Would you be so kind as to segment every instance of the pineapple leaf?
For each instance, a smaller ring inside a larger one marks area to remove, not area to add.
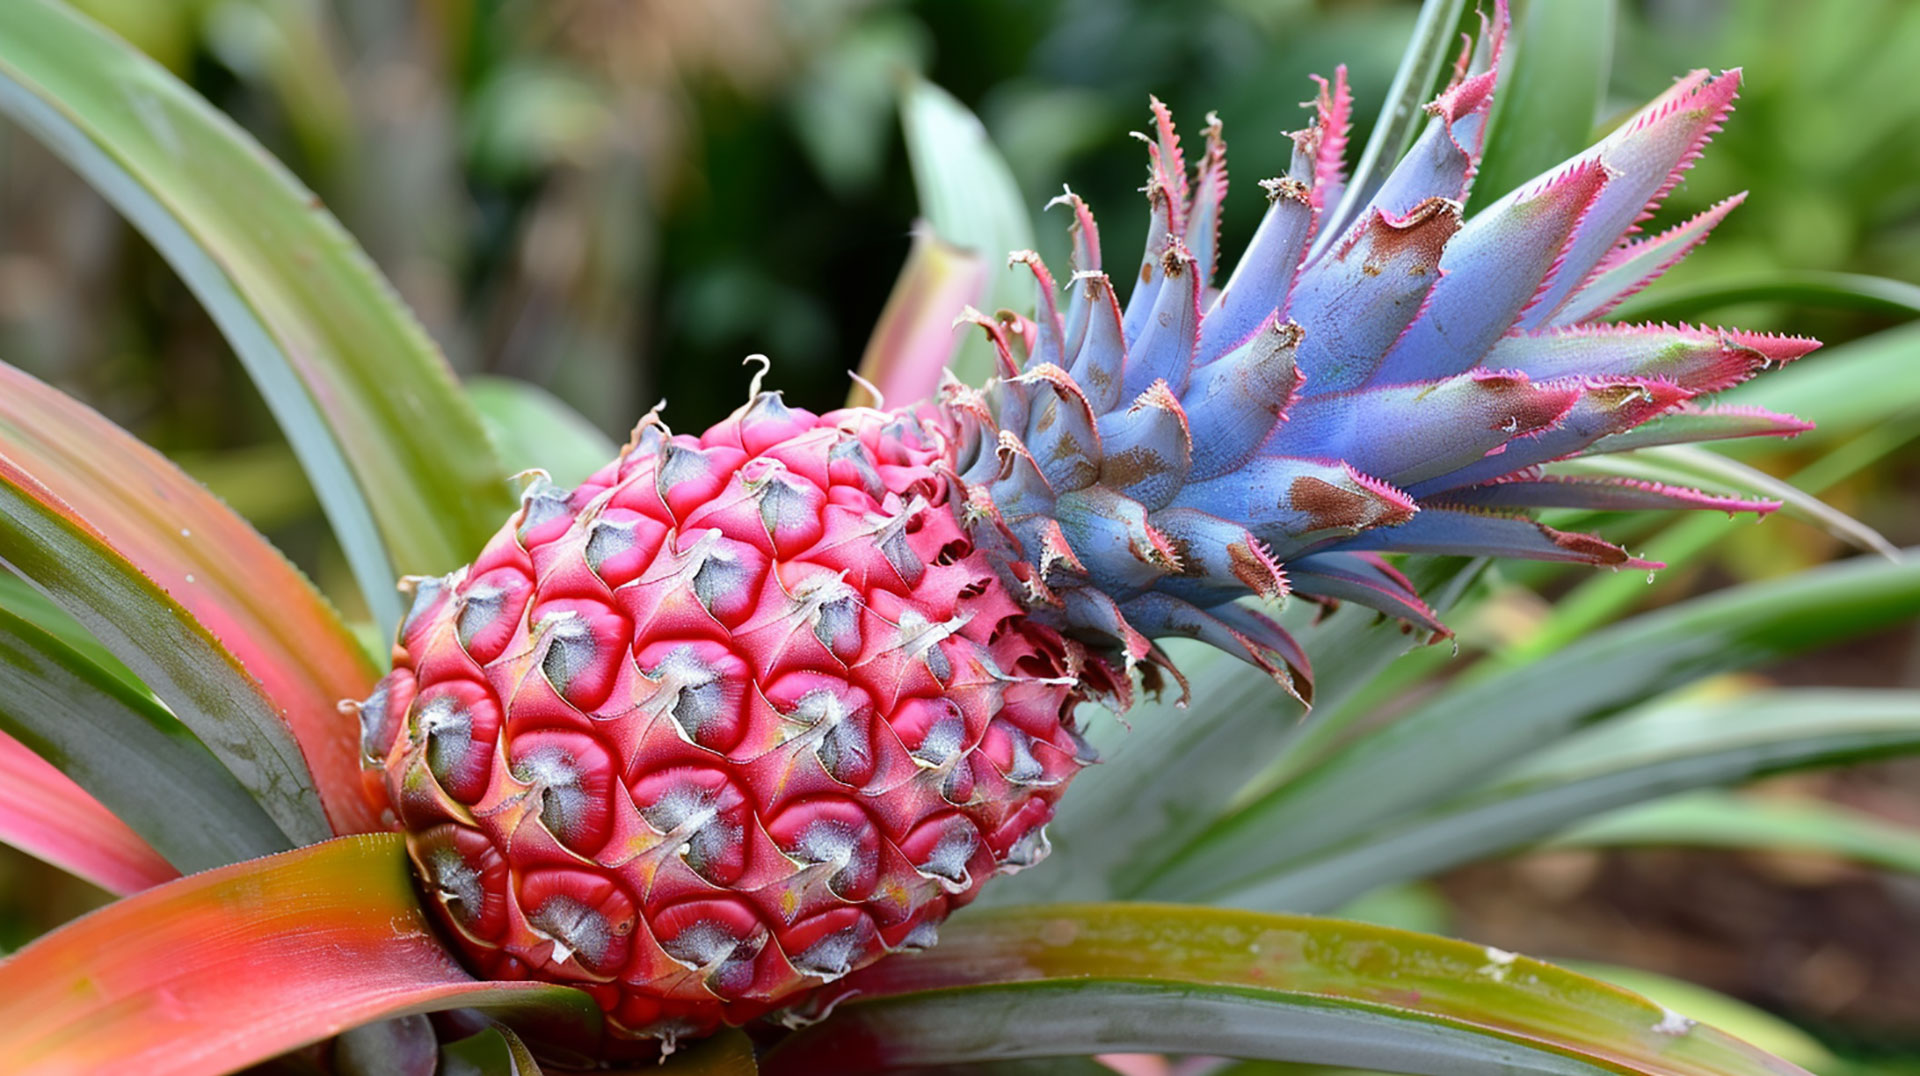
[[[921,210],[939,239],[979,257],[986,263],[986,280],[973,302],[989,313],[1001,308],[1027,310],[1031,273],[1003,261],[1012,252],[1033,247],[1033,226],[1023,199],[1007,165],[979,120],[948,92],[927,82],[915,80],[903,91],[901,111],[908,155]],[[984,335],[974,331],[958,342],[949,367],[964,384],[980,385],[996,371],[992,347]],[[949,323],[962,312],[956,307],[947,315]]]
[[[488,431],[489,437],[508,469],[515,472],[536,469],[546,470],[554,481],[570,489],[616,455],[618,447],[588,419],[540,386],[508,377],[484,376],[469,379],[464,387]]]
[[[137,834],[60,771],[17,740],[0,731],[0,841],[118,895],[135,892],[177,877],[179,873]]]
[[[1433,1074],[1494,1071],[1539,1073],[1786,1074],[1804,1071],[1620,988],[1521,956],[1460,941],[1358,923],[1192,907],[1116,904],[1008,908],[950,926],[939,947],[877,964],[848,978],[849,999],[829,1019],[782,1042],[762,1060],[768,1074],[819,1072],[864,1073],[1001,1058],[1140,1051],[1227,1055]]]
[[[1342,847],[1372,829],[1425,808],[1494,766],[1526,756],[1570,731],[1693,680],[1854,637],[1909,619],[1920,611],[1920,559],[1895,562],[1861,558],[1799,573],[1785,579],[1737,587],[1626,621],[1519,668],[1483,667],[1392,724],[1328,756],[1299,778],[1268,792],[1204,833],[1152,876],[1138,879],[1134,894],[1197,899],[1224,893],[1312,856]]]
[[[1814,271],[1774,271],[1758,276],[1720,278],[1688,287],[1665,288],[1629,299],[1614,316],[1627,321],[1695,320],[1708,313],[1728,307],[1759,302],[1859,311],[1904,318],[1920,317],[1920,285],[1897,279],[1861,274]]]
[[[1368,205],[1407,150],[1426,115],[1423,108],[1458,46],[1456,32],[1465,5],[1464,0],[1424,0],[1418,19],[1365,148],[1339,202],[1319,228],[1319,245],[1324,245],[1341,233],[1360,207]]]
[[[1899,555],[1895,547],[1879,532],[1794,485],[1712,451],[1693,445],[1648,446],[1628,453],[1601,454],[1555,463],[1549,473],[1619,476],[1668,486],[1691,487],[1738,496],[1757,495],[1776,500],[1788,515],[1810,523],[1858,549],[1890,557]]]
[[[335,833],[378,829],[377,820],[362,791],[358,753],[350,736],[343,736],[339,700],[364,695],[378,674],[366,654],[335,611],[279,551],[192,478],[91,408],[0,362],[0,453],[26,473],[72,516],[100,533],[133,567],[160,586],[214,635],[283,715],[311,772]],[[136,633],[132,641],[143,646],[150,640]]]
[[[1303,740],[1317,738],[1328,715],[1343,711],[1342,699],[1418,643],[1372,610],[1354,604],[1309,624],[1311,605],[1298,601],[1288,612],[1288,624],[1312,656],[1320,684],[1315,710],[1303,718],[1294,702],[1276,690],[1270,676],[1211,648],[1174,641],[1166,648],[1197,689],[1190,707],[1180,708],[1175,691],[1137,703],[1122,725],[1118,719],[1096,720],[1088,731],[1104,762],[1078,776],[1073,795],[1064,798],[1047,832],[1054,848],[1046,868],[1015,875],[984,891],[982,902],[991,905],[1049,900],[1106,898],[1128,890],[1143,873],[1174,855],[1220,816],[1241,786],[1277,755]],[[1418,585],[1443,611],[1478,573],[1479,563],[1434,559],[1412,567]]]
[[[1697,792],[1660,799],[1595,817],[1556,837],[1549,847],[1685,846],[1826,853],[1889,870],[1920,875],[1920,832],[1864,812],[1814,798],[1786,800],[1721,792]]]
[[[1790,478],[1791,487],[1813,496],[1882,459],[1920,435],[1920,427],[1905,417],[1920,408],[1920,380],[1907,376],[1920,338],[1914,329],[1900,329],[1835,348],[1804,368],[1792,367],[1739,387],[1725,396],[1743,406],[1778,404],[1791,400],[1819,422],[1796,440],[1800,446],[1828,444],[1850,436]],[[1548,615],[1527,637],[1499,653],[1500,661],[1514,666],[1571,643],[1638,604],[1659,596],[1671,571],[1656,579],[1653,592],[1631,573],[1594,574],[1556,601]],[[1737,524],[1708,513],[1676,520],[1645,541],[1647,555],[1675,569],[1700,556],[1737,531]],[[1767,447],[1755,441],[1722,441],[1716,453],[1737,457]],[[1754,386],[1768,387],[1775,380],[1789,381],[1789,392],[1753,396]]]
[[[5,456],[0,457],[0,560],[60,604],[124,662],[241,783],[286,837],[302,843],[331,837],[333,831],[299,745],[282,713],[232,651],[158,582],[126,558],[106,537]]]
[[[1793,364],[1734,387],[1716,397],[1716,404],[1791,412],[1815,422],[1815,428],[1798,436],[1797,446],[1815,445],[1879,425],[1910,420],[1920,412],[1920,378],[1913,376],[1916,355],[1920,355],[1920,323],[1887,330],[1820,355],[1818,361]],[[1770,439],[1724,442],[1720,451],[1737,456],[1767,451],[1774,447]]]
[[[0,1051],[20,1073],[132,1071],[169,1076],[235,1071],[331,1036],[345,1028],[392,1016],[457,1008],[490,1009],[547,1035],[597,1036],[598,1012],[586,996],[569,988],[537,983],[475,981],[437,942],[414,895],[402,837],[383,835],[345,838],[177,880],[127,898],[44,936],[0,963]]]
[[[32,624],[0,608],[0,731],[60,770],[134,830],[180,872],[205,869],[287,848],[286,838],[230,772],[158,702]],[[11,782],[28,779],[9,765],[5,782],[9,797],[33,798]]]
[[[959,346],[953,320],[965,307],[978,301],[989,277],[988,260],[950,244],[925,227],[915,231],[911,250],[865,349],[859,368],[859,376],[895,405],[931,398],[939,385],[940,375]],[[856,384],[848,402],[872,407],[876,402],[865,385]]]
[[[1525,6],[1503,61],[1507,71],[1501,92],[1497,93],[1487,122],[1486,147],[1468,199],[1469,215],[1587,148],[1609,74],[1616,0],[1530,0]]]
[[[148,237],[199,297],[261,389],[307,471],[383,630],[391,630],[401,610],[390,583],[399,572],[443,573],[474,553],[515,501],[479,423],[429,338],[333,217],[253,140],[165,70],[56,0],[17,0],[0,6],[0,109],[62,157]]]
[[[1579,733],[1520,764],[1505,775],[1405,823],[1397,824],[1331,853],[1240,886],[1223,899],[1234,906],[1314,912],[1332,909],[1378,885],[1432,874],[1475,859],[1521,847],[1597,813],[1679,791],[1737,782],[1757,775],[1920,749],[1920,693],[1905,691],[1804,691],[1772,691],[1705,703],[1694,701],[1657,705]]]
[[[152,697],[140,680],[65,610],[17,576],[0,570],[0,610],[26,621],[53,636],[86,660],[113,674],[140,693]]]
[[[542,1070],[529,1049],[511,1030],[503,1027],[489,1027],[477,1033],[441,1047],[439,1072],[444,1076],[541,1076]]]

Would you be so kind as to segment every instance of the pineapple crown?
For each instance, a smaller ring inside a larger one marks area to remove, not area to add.
[[[966,314],[996,346],[1000,376],[981,391],[948,381],[940,405],[953,419],[969,523],[1035,617],[1140,662],[1173,670],[1153,639],[1194,637],[1256,664],[1304,702],[1312,692],[1308,658],[1284,628],[1240,598],[1359,602],[1437,636],[1447,630],[1384,553],[1491,555],[1646,569],[1659,567],[1593,535],[1559,531],[1532,518],[1534,508],[1771,510],[1778,505],[1628,479],[1547,474],[1550,462],[1665,443],[1806,430],[1791,416],[1700,406],[1698,399],[1814,349],[1813,340],[1671,324],[1615,325],[1596,320],[1684,257],[1743,195],[1655,236],[1638,233],[1730,110],[1740,72],[1693,72],[1591,149],[1463,219],[1501,69],[1508,16],[1504,2],[1458,63],[1411,152],[1373,189],[1349,188],[1342,167],[1352,104],[1344,68],[1321,86],[1287,174],[1261,183],[1270,206],[1229,280],[1215,287],[1220,214],[1229,182],[1220,120],[1209,114],[1203,152],[1190,174],[1169,110],[1155,99],[1148,153],[1149,236],[1124,308],[1104,264],[1094,215],[1070,190],[1052,203],[1071,209],[1072,269],[1064,311],[1048,267],[1030,250],[1011,255],[1037,282],[1035,316]]]

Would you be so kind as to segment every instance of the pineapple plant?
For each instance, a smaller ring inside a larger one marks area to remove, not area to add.
[[[671,1050],[728,1026],[820,1020],[842,998],[982,984],[964,956],[1022,978],[1123,977],[1132,919],[1101,910],[1041,914],[1042,954],[990,918],[916,962],[888,954],[935,947],[939,927],[995,876],[1037,865],[1066,786],[1097,757],[1087,724],[1096,707],[1124,714],[1138,691],[1203,702],[1209,683],[1187,676],[1161,643],[1189,639],[1239,659],[1303,705],[1315,695],[1309,650],[1271,613],[1285,603],[1370,610],[1422,637],[1448,633],[1399,555],[1505,557],[1645,572],[1658,566],[1598,537],[1539,523],[1536,509],[1771,511],[1778,503],[1630,477],[1565,475],[1549,464],[1669,444],[1805,431],[1797,418],[1705,399],[1813,350],[1803,337],[1600,320],[1692,250],[1733,202],[1657,235],[1636,234],[1730,110],[1739,74],[1692,73],[1586,153],[1466,215],[1502,73],[1508,13],[1497,5],[1427,108],[1426,129],[1392,169],[1346,176],[1350,96],[1342,70],[1319,93],[1287,174],[1265,182],[1266,217],[1224,281],[1217,233],[1228,181],[1222,124],[1210,117],[1192,164],[1167,109],[1150,106],[1147,250],[1115,271],[1087,206],[1066,194],[1074,261],[1063,285],[1031,251],[1012,255],[1034,280],[1033,313],[956,311],[991,343],[998,376],[976,388],[948,378],[930,399],[812,414],[759,387],[733,416],[695,437],[649,413],[616,458],[569,490],[535,474],[511,513],[466,568],[407,579],[388,673],[354,703],[359,735],[312,713],[221,739],[204,684],[177,654],[252,653],[245,615],[183,634],[172,658],[128,640],[135,677],[184,692],[169,703],[260,806],[197,866],[242,859],[257,836],[400,831],[288,854],[273,877],[234,866],[152,890],[231,902],[328,901],[293,884],[341,876],[370,922],[398,907],[406,929],[323,939],[406,983],[396,1001],[351,989],[310,1023],[248,1041],[290,1049],[362,1021],[427,1008],[516,1005],[573,1025],[548,1048],[618,1055]],[[1622,1046],[1478,1014],[1491,1038],[1527,1033],[1644,1071],[1791,1071],[1643,1004],[1595,994],[1584,1003],[1625,1025],[1653,1013]],[[111,552],[82,500],[11,466],[9,512],[38,546]],[[1378,946],[1413,944],[1278,917],[1202,918],[1184,942],[1224,960],[1200,979],[1251,983],[1278,957],[1223,956],[1244,929]],[[1445,946],[1425,952],[1444,973],[1407,1003],[1452,1021],[1475,1018],[1450,992],[1462,978],[1506,986],[1513,955]],[[861,1051],[858,1017],[823,1022],[766,1055],[777,1066],[891,1064]],[[0,966],[0,980],[64,982],[52,968],[113,923],[96,917]],[[57,599],[98,613],[104,595],[19,546],[6,560]],[[182,564],[145,567],[181,595],[128,583],[128,600],[195,616],[199,582]],[[1324,969],[1306,993],[1375,1007],[1392,992]],[[51,4],[34,0],[23,27],[99,47]],[[18,376],[21,428],[41,413],[88,421]],[[256,670],[235,658],[237,701],[299,658],[263,654]],[[435,935],[391,874],[402,845]],[[1425,1064],[1365,1047],[1300,1060]],[[306,693],[357,675],[346,655],[335,669],[283,689]],[[139,1035],[207,1019],[142,1009]],[[201,1052],[175,1070],[219,1072],[251,1059]],[[1527,980],[1568,989],[1569,976],[1526,963]],[[313,796],[288,795],[276,765],[298,782],[303,759]],[[38,1039],[45,1066],[82,1055]],[[108,642],[127,638],[99,616],[83,625]],[[285,339],[305,327],[256,306]],[[346,443],[350,467],[378,454]]]
[[[1649,507],[1765,511],[1769,505],[1632,480],[1546,478],[1539,465],[1615,445],[1801,429],[1794,419],[1706,411],[1691,402],[1810,351],[1813,341],[1735,331],[1595,323],[1704,236],[1711,219],[1639,240],[1624,238],[1679,178],[1730,108],[1739,74],[1691,74],[1587,154],[1462,221],[1505,36],[1503,11],[1437,99],[1425,137],[1365,204],[1339,217],[1349,98],[1343,75],[1323,88],[1288,175],[1267,182],[1268,214],[1230,280],[1215,283],[1227,149],[1216,119],[1192,168],[1168,110],[1154,101],[1148,186],[1149,239],[1120,303],[1091,212],[1069,193],[1075,249],[1068,300],[1032,252],[1036,317],[968,315],[993,340],[1001,375],[981,390],[949,381],[934,402],[812,415],[759,388],[732,417],[698,436],[675,435],[649,414],[619,457],[571,491],[538,479],[474,564],[437,579],[417,579],[389,674],[358,710],[364,748],[443,925],[485,975],[578,983],[625,1033],[672,1038],[758,1017],[897,949],[919,947],[992,876],[1039,862],[1053,805],[1092,754],[1078,729],[1082,702],[1126,712],[1135,676],[1181,678],[1156,641],[1195,638],[1255,665],[1300,699],[1312,694],[1308,658],[1284,629],[1242,599],[1358,602],[1430,634],[1446,630],[1383,552],[1513,555],[1646,571],[1654,566],[1599,538],[1538,525],[1524,509]]]

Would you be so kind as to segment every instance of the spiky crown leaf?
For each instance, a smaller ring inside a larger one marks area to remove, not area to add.
[[[1270,207],[1229,280],[1214,285],[1227,167],[1220,120],[1209,115],[1202,154],[1190,173],[1170,112],[1155,99],[1148,150],[1148,241],[1123,308],[1107,273],[1092,212],[1070,190],[1054,202],[1071,210],[1072,268],[1064,311],[1052,275],[1032,251],[1013,254],[1037,282],[1036,316],[967,314],[995,343],[1002,375],[981,392],[950,383],[941,401],[959,428],[958,464],[979,530],[998,532],[998,563],[1037,617],[1072,634],[1102,639],[1128,662],[1165,662],[1151,640],[1174,635],[1199,639],[1254,662],[1303,699],[1311,689],[1306,656],[1281,627],[1239,599],[1355,601],[1437,634],[1446,629],[1383,553],[1483,554],[1633,568],[1659,567],[1593,535],[1561,532],[1532,519],[1533,508],[1771,510],[1776,505],[1629,480],[1548,475],[1541,468],[1555,460],[1674,441],[1800,431],[1797,419],[1702,409],[1694,401],[1816,348],[1815,340],[1682,325],[1597,325],[1594,321],[1680,259],[1740,200],[1737,196],[1656,237],[1635,236],[1729,111],[1740,73],[1694,71],[1595,147],[1463,220],[1500,71],[1508,14],[1501,4],[1475,53],[1464,55],[1416,145],[1375,191],[1347,192],[1342,167],[1351,102],[1343,67],[1321,90],[1286,175],[1263,182]]]

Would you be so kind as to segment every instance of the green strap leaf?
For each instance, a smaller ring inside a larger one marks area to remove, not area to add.
[[[1009,253],[1033,247],[1033,225],[1012,173],[979,120],[951,94],[938,87],[915,78],[903,90],[901,112],[907,150],[921,212],[941,240],[979,257],[986,267],[984,287],[975,301],[990,315],[997,308],[1028,310],[1033,286],[1030,272],[1006,264]],[[980,385],[997,371],[991,346],[982,334],[973,331],[960,340],[951,365],[954,375],[967,384]],[[949,321],[961,312],[957,308],[948,315]],[[893,400],[896,405],[913,401]]]
[[[439,1073],[443,1076],[541,1076],[542,1071],[532,1053],[516,1035],[502,1027],[489,1027],[480,1032],[441,1047]]]
[[[1741,586],[1626,621],[1522,667],[1479,672],[1385,728],[1358,740],[1206,832],[1155,875],[1141,880],[1134,894],[1197,899],[1219,895],[1313,855],[1343,846],[1367,831],[1418,810],[1466,786],[1493,767],[1524,756],[1584,724],[1711,673],[1740,668],[1905,621],[1920,611],[1920,562],[1858,558],[1766,583]]]
[[[1086,735],[1103,760],[1082,773],[1047,828],[1051,851],[1046,868],[1023,872],[985,889],[982,900],[989,905],[1044,901],[1105,899],[1128,891],[1141,875],[1172,857],[1220,817],[1241,787],[1280,753],[1323,732],[1322,714],[1340,709],[1341,700],[1416,643],[1372,610],[1352,604],[1311,624],[1316,608],[1301,602],[1283,618],[1312,658],[1321,690],[1313,713],[1303,718],[1299,705],[1279,690],[1268,675],[1213,648],[1182,640],[1169,640],[1164,648],[1198,690],[1184,709],[1175,691],[1139,703],[1124,718],[1096,717]],[[1412,567],[1421,589],[1443,610],[1459,591],[1453,584],[1475,577],[1456,560],[1432,560]]]
[[[1771,271],[1763,276],[1716,280],[1685,288],[1661,288],[1629,299],[1612,317],[1623,321],[1694,320],[1728,306],[1759,302],[1783,303],[1803,307],[1846,309],[1899,317],[1920,317],[1920,285],[1901,280],[1861,274],[1812,271]]]
[[[334,832],[364,832],[382,828],[362,789],[357,738],[337,707],[341,700],[365,695],[378,675],[367,655],[334,610],[284,556],[201,485],[91,408],[0,362],[0,454],[24,471],[200,622],[256,681],[299,745]]]
[[[135,674],[116,658],[75,619],[56,603],[12,573],[0,571],[0,609],[28,622],[57,639],[89,662],[114,675],[141,693],[152,696]]]
[[[1505,74],[1488,118],[1485,147],[1468,200],[1468,215],[1587,149],[1610,72],[1616,6],[1614,0],[1528,0],[1503,55]]]
[[[1244,884],[1222,899],[1233,906],[1310,912],[1330,910],[1379,885],[1432,874],[1472,860],[1524,846],[1606,810],[1704,786],[1734,783],[1759,775],[1920,748],[1920,691],[1775,691],[1709,703],[1691,702],[1656,706],[1582,732],[1529,759],[1509,775],[1408,822],[1392,825],[1323,857],[1288,866],[1269,877]],[[1908,833],[1910,849],[1920,838]]]
[[[592,1041],[598,1036],[598,1011],[586,994],[537,982],[475,982],[437,941],[414,896],[403,841],[397,834],[346,838],[185,878],[127,898],[44,936],[0,964],[0,1053],[21,1076],[92,1072],[136,1072],[158,1076],[194,1076],[235,1071],[373,1020],[460,1007],[488,1009],[549,1035]]]
[[[0,730],[54,766],[137,833],[179,872],[198,871],[286,849],[287,838],[222,763],[150,695],[94,664],[51,635],[0,608]]]
[[[1680,846],[1821,852],[1904,873],[1920,875],[1920,831],[1860,811],[1813,799],[1791,801],[1722,792],[1701,792],[1667,798],[1602,815],[1565,832],[1550,843],[1555,847]]]
[[[0,841],[118,895],[135,892],[180,876],[177,871],[136,833],[65,775],[14,738],[0,731]]]
[[[241,784],[287,837],[299,844],[323,839],[333,833],[295,737],[259,684],[206,627],[46,489],[0,455],[0,561],[53,598],[128,666]]]
[[[957,1065],[989,1059],[1138,1051],[1213,1054],[1437,1074],[1478,1072],[1720,1074],[1798,1073],[1802,1070],[1623,990],[1534,960],[1472,944],[1359,923],[1165,905],[1098,904],[1024,908],[973,915],[949,926],[939,947],[874,965],[847,979],[849,998],[825,1022],[786,1039],[762,1060],[767,1074],[886,1072],[921,1065]]]
[[[380,624],[390,631],[400,612],[391,584],[397,572],[441,573],[468,559],[515,505],[480,424],[428,337],[337,221],[251,138],[165,70],[55,0],[13,0],[0,6],[0,109],[63,158],[150,239],[201,300],[253,377],[303,462]]]
[[[609,438],[582,415],[542,387],[507,377],[483,376],[468,380],[466,391],[486,427],[492,443],[510,472],[543,469],[561,486],[572,487],[614,458],[618,449]]]

